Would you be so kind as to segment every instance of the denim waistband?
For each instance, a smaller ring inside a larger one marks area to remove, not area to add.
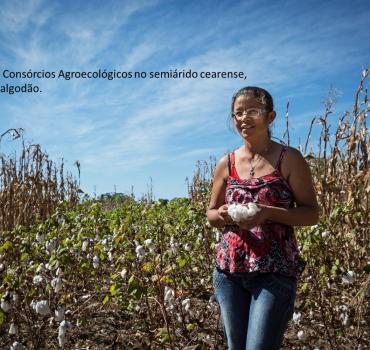
[[[297,278],[283,274],[277,271],[275,272],[271,271],[267,272],[256,271],[248,272],[241,272],[231,273],[231,272],[226,270],[222,270],[219,266],[216,265],[215,268],[216,268],[218,272],[223,273],[230,276],[239,277],[249,277],[251,278],[256,276],[260,276],[265,274],[274,273],[278,274],[293,281],[297,281]]]

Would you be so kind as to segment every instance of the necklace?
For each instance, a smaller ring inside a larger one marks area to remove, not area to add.
[[[252,177],[254,177],[255,171],[254,171],[256,166],[261,158],[260,155],[257,161],[253,166],[252,163],[252,158],[249,159],[250,168],[249,175]],[[266,154],[266,153],[269,149],[269,144],[266,149],[265,149],[263,153]]]

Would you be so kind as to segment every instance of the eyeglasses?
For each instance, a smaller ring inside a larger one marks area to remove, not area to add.
[[[267,112],[269,111],[265,109],[249,108],[249,109],[242,111],[244,112],[239,111],[232,114],[237,120],[242,120],[244,117],[245,114],[248,117],[256,117],[263,113]]]

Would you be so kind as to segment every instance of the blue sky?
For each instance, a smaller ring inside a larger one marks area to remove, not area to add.
[[[332,120],[334,129],[339,113],[351,109],[362,69],[370,67],[370,6],[368,1],[168,1],[9,1],[2,0],[0,10],[0,69],[15,71],[94,71],[100,69],[123,71],[161,71],[189,69],[196,71],[244,71],[248,79],[131,79],[110,81],[103,79],[64,79],[18,80],[0,78],[0,85],[28,83],[39,84],[42,94],[0,94],[1,133],[10,127],[22,127],[26,130],[25,139],[41,145],[55,161],[65,160],[66,166],[77,175],[73,163],[78,159],[81,164],[81,186],[88,194],[112,192],[115,184],[117,192],[130,193],[132,185],[137,198],[147,192],[151,177],[155,198],[170,198],[187,195],[185,177],[192,177],[197,160],[219,159],[224,153],[241,145],[241,138],[227,128],[231,95],[246,84],[265,87],[274,96],[277,114],[272,132],[278,139],[283,136],[285,107],[290,101],[291,145],[296,147],[305,141],[311,119],[323,112],[323,102],[331,86],[340,91]],[[18,148],[20,143],[3,140],[0,151],[8,153]],[[312,144],[316,144],[319,129],[317,125],[312,136]]]

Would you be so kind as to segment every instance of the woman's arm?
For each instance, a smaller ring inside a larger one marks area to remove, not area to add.
[[[319,219],[319,207],[317,202],[316,195],[309,166],[299,151],[293,148],[289,148],[283,159],[282,170],[282,174],[288,174],[287,179],[293,193],[296,203],[296,207],[287,209],[279,207],[268,206],[261,204],[257,205],[262,209],[256,215],[244,221],[238,226],[248,230],[262,223],[266,220],[294,226],[307,226],[316,224]]]
[[[213,178],[213,184],[210,202],[206,213],[209,222],[213,227],[221,228],[228,224],[233,223],[233,221],[230,217],[227,212],[227,206],[225,202],[226,179],[228,175],[227,154],[219,161],[214,171]]]

